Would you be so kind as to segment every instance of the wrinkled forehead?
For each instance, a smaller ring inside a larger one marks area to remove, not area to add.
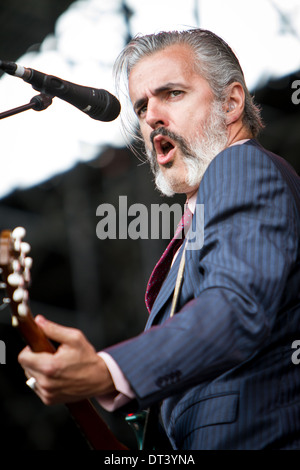
[[[143,88],[149,92],[162,86],[166,83],[184,81],[188,81],[197,75],[199,77],[200,75],[195,66],[195,57],[194,53],[188,45],[177,44],[155,52],[141,58],[131,69],[128,80],[129,94],[132,101],[135,97],[136,93],[141,93]]]
[[[130,77],[137,67],[144,63],[151,62],[153,63],[160,60],[160,59],[165,60],[168,58],[173,61],[176,62],[176,61],[184,63],[188,66],[195,66],[196,58],[195,53],[190,46],[186,44],[182,44],[178,43],[150,52],[146,53],[134,61],[130,66],[128,72],[128,77]]]

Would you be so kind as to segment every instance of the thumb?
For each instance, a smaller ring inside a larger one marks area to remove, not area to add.
[[[38,325],[43,331],[48,338],[58,343],[70,343],[74,337],[74,333],[75,329],[63,326],[51,321],[47,319],[41,315],[39,315],[34,319]]]

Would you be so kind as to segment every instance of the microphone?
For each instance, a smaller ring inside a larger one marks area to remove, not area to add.
[[[119,116],[121,108],[120,103],[117,98],[107,91],[103,89],[97,89],[83,86],[66,81],[54,76],[45,74],[30,68],[26,68],[15,63],[0,60],[0,69],[11,75],[18,77],[31,84],[34,89],[52,97],[56,96],[61,99],[69,103],[85,113],[94,119],[106,122],[112,121]]]

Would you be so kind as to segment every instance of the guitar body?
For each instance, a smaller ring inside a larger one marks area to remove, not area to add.
[[[36,323],[29,307],[29,302],[28,289],[30,281],[30,269],[32,261],[28,255],[30,247],[23,239],[25,232],[24,228],[18,227],[13,231],[5,230],[1,232],[0,239],[0,264],[2,280],[5,283],[6,297],[5,301],[10,304],[12,317],[12,325],[18,329],[26,344],[35,352],[46,352],[54,354],[56,350],[54,346]],[[85,399],[75,403],[71,403],[66,405],[80,430],[85,437],[91,448],[95,450],[128,450],[122,443],[118,441],[102,419],[89,399]]]

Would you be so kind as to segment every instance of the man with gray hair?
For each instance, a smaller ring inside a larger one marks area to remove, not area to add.
[[[55,355],[32,353],[27,347],[18,358],[27,375],[36,379],[36,392],[45,404],[74,401],[84,397],[97,397],[102,405],[111,410],[125,405],[134,410],[152,407],[158,410],[155,422],[160,423],[172,448],[177,450],[224,449],[300,449],[300,373],[291,360],[291,345],[296,338],[300,319],[299,287],[300,191],[299,177],[284,160],[261,147],[256,138],[262,126],[259,110],[248,92],[239,62],[230,48],[221,38],[206,30],[194,29],[188,31],[167,32],[134,38],[125,48],[116,63],[116,75],[121,89],[122,77],[133,108],[135,118],[128,117],[125,124],[128,135],[144,142],[146,157],[150,163],[158,189],[164,194],[184,193],[187,197],[188,219],[195,234],[200,226],[197,207],[204,204],[204,243],[196,249],[190,249],[188,236],[180,247],[172,248],[169,264],[169,249],[155,268],[146,290],[146,305],[150,315],[145,330],[138,336],[97,353],[80,331],[58,325],[40,316],[35,319],[47,336],[62,344]],[[179,287],[174,309],[175,285]],[[177,285],[178,272],[182,274]]]

